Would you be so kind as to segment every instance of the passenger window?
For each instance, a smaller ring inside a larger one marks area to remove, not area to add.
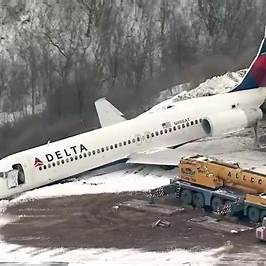
[[[109,147],[107,145],[106,147],[106,151],[109,151]]]
[[[104,148],[101,148],[101,151],[104,152]]]
[[[89,150],[88,155],[89,156],[91,156],[91,152]]]
[[[43,168],[45,171],[47,169],[46,165],[44,165]]]
[[[124,146],[127,145],[127,142],[125,141],[123,142]]]
[[[185,124],[182,124],[182,128],[185,128]]]
[[[61,160],[61,163],[64,164],[64,160]]]
[[[151,137],[154,137],[155,136],[153,132],[151,133]]]
[[[168,129],[171,134],[172,129],[173,128],[170,128]]]
[[[55,162],[53,162],[52,165],[54,168],[56,166]]]
[[[128,144],[131,144],[131,140],[128,140]]]
[[[73,161],[74,160],[73,157],[70,157],[70,161]]]
[[[192,122],[191,120],[191,126],[195,125],[194,124],[193,120]]]
[[[86,152],[85,154],[84,152],[83,157],[85,157],[86,159],[87,155]]]
[[[147,134],[146,137],[148,139],[151,137]]]
[[[201,117],[199,120],[200,124],[202,121]]]
[[[187,122],[186,125],[188,127],[191,125]]]
[[[99,154],[100,153],[100,149],[97,149],[97,153]]]
[[[156,130],[155,135],[158,136],[159,134],[158,130],[157,132]]]
[[[51,164],[49,162],[48,167],[49,168],[51,168]]]
[[[181,128],[180,124],[179,126],[178,124],[178,130],[182,129]]]
[[[66,163],[69,163],[69,158],[66,158]]]
[[[164,133],[167,133],[169,131],[166,129],[164,129]]]
[[[132,141],[134,143],[137,141],[133,138]]]
[[[80,153],[79,158],[82,159],[82,154],[81,155]]]
[[[94,156],[96,154],[95,150],[93,150],[92,153]]]
[[[140,137],[137,137],[137,142],[140,142],[141,138],[140,140]]]
[[[119,146],[122,147],[122,143],[120,141]]]
[[[163,130],[160,130],[160,134],[163,135]]]
[[[78,160],[78,156],[75,156],[75,160]]]
[[[119,146],[116,144],[113,146],[116,148]]]
[[[175,130],[177,129],[175,125],[173,128],[174,131],[177,131]]]
[[[57,161],[57,165],[60,165],[60,161]]]
[[[42,167],[39,167],[39,171],[42,171]]]

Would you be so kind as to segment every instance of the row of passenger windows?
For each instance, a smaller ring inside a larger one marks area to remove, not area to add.
[[[119,143],[104,147],[81,154],[69,157],[65,159],[59,160],[55,162],[49,163],[46,165],[40,166],[39,169],[40,171],[49,168],[65,164],[66,163],[72,162],[76,160],[89,157],[93,155],[99,154],[99,153],[111,150],[124,146],[129,145],[132,143],[140,142],[141,140],[141,136],[134,138],[131,140],[124,141]],[[163,129],[165,130],[156,131],[148,134],[147,133],[145,137],[148,139],[161,135],[175,131],[180,129],[183,128],[191,126],[196,125],[202,122],[202,118],[198,120],[191,121],[184,124]]]

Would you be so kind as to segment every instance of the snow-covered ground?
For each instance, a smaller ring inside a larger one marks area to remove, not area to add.
[[[132,249],[116,250],[118,249],[85,249],[67,250],[63,248],[41,250],[37,248],[24,247],[12,244],[4,244],[0,242],[0,262],[21,263],[26,263],[27,266],[30,261],[31,264],[42,263],[68,263],[72,265],[82,264],[91,265],[159,265],[214,265],[220,261],[222,252],[226,249],[226,247],[210,250],[198,252],[192,252],[179,249],[167,252],[144,252],[140,250]]]
[[[68,250],[63,248],[53,249],[41,249],[25,247],[17,245],[5,243],[0,241],[0,261],[11,262],[30,262],[36,263],[45,262],[69,262],[74,264],[79,263],[93,263],[109,265],[131,265],[135,264],[142,265],[172,265],[178,261],[178,264],[201,265],[213,265],[230,261],[234,261],[237,263],[245,263],[247,259],[250,265],[260,262],[266,258],[265,252],[261,252],[259,256],[252,257],[253,252],[242,254],[231,254],[227,252],[228,247],[224,246],[218,249],[196,252],[178,249],[167,252],[158,253],[132,249],[121,250],[115,249],[88,249]],[[6,206],[18,203],[24,201],[37,200],[41,198],[57,197],[73,195],[104,193],[104,192],[115,193],[125,191],[143,191],[164,185],[169,183],[169,179],[176,176],[176,169],[167,171],[155,166],[132,166],[121,164],[107,168],[90,172],[88,174],[61,184],[56,184],[27,192],[10,201],[0,201],[0,209],[3,213],[0,220],[0,227],[8,223],[16,221],[20,217],[7,217],[4,213]],[[265,164],[265,154],[255,149],[254,143],[253,139],[244,132],[242,135],[236,134],[230,137],[210,139],[194,142],[180,148],[177,157],[180,156],[201,153],[225,160],[234,160],[240,162],[241,165],[249,168],[252,166],[261,166]],[[254,252],[260,248],[254,245]]]
[[[27,104],[23,109],[22,111],[6,112],[0,112],[0,126],[7,123],[12,123],[16,122],[21,119],[30,114],[32,114],[32,109],[30,104]],[[42,103],[35,105],[35,114],[37,114],[41,113],[45,110],[46,106],[46,102],[44,100]],[[0,105],[1,106],[1,103]],[[1,111],[1,108],[0,109]]]
[[[156,105],[146,112],[147,114],[155,112],[169,108],[169,106],[174,106],[178,101],[192,98],[197,97],[212,95],[220,93],[225,93],[229,91],[242,79],[246,72],[245,68],[244,70],[240,70],[236,72],[229,72],[225,74],[220,76],[216,76],[208,79],[192,90],[188,90],[189,86],[189,83],[181,84],[169,89],[164,91],[160,94],[158,98],[161,102]]]
[[[0,261],[7,262],[28,263],[26,262],[37,263],[67,262],[73,264],[86,263],[90,262],[99,265],[148,265],[172,265],[178,261],[179,264],[202,265],[213,265],[219,262],[226,247],[222,247],[217,249],[195,252],[187,250],[178,249],[167,252],[147,252],[136,249],[127,249],[123,250],[113,249],[86,249],[68,250],[63,248],[53,249],[42,249],[25,247],[18,245],[10,244],[3,242],[0,237]],[[132,191],[146,190],[170,183],[169,179],[176,176],[176,169],[166,171],[158,167],[126,166],[118,165],[120,166],[111,167],[102,171],[94,171],[76,180],[61,184],[57,184],[37,189],[24,193],[20,196],[10,201],[6,200],[0,202],[0,214],[2,209],[2,215],[0,219],[0,228],[6,224],[14,222],[20,217],[9,217],[4,214],[5,207],[24,201],[36,200],[40,198],[54,197],[95,193]]]
[[[86,264],[95,265],[151,265],[172,265],[178,263],[178,265],[213,265],[219,262],[222,258],[222,252],[228,250],[226,246],[221,248],[197,252],[193,252],[186,250],[178,249],[167,252],[146,252],[136,249],[126,249],[122,250],[114,249],[79,249],[71,250],[63,248],[49,249],[42,249],[31,247],[24,247],[19,245],[4,243],[0,238],[0,264],[3,263],[18,263],[25,263],[25,265],[32,264],[46,264],[69,263],[68,265]],[[0,217],[0,228],[10,222],[14,222],[14,218]]]
[[[89,174],[82,176],[78,179],[74,179],[70,182],[52,185],[36,189],[22,194],[18,197],[10,201],[9,204],[14,204],[22,201],[43,198],[60,197],[64,196],[88,194],[111,193],[117,193],[127,191],[144,191],[164,185],[169,184],[169,179],[176,176],[176,170],[166,171],[157,167],[148,166],[144,167],[140,166],[131,166],[117,165],[117,166],[90,172]],[[119,167],[123,169],[113,169]]]

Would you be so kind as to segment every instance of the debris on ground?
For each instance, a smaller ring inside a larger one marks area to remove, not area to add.
[[[121,207],[133,209],[141,211],[145,211],[167,215],[171,216],[171,215],[179,213],[184,211],[184,208],[179,207],[175,206],[160,204],[155,204],[145,200],[140,200],[134,199],[132,200],[120,203],[119,206]]]
[[[220,219],[215,218],[207,216],[203,216],[205,217],[198,217],[190,219],[189,222],[207,229],[210,230],[218,232],[224,232],[233,234],[237,234],[241,232],[248,231],[254,229],[253,227],[246,226],[241,224],[231,223],[233,222],[226,221],[220,218]]]
[[[171,223],[169,221],[161,219],[160,219],[156,221],[152,224],[152,227],[166,227],[166,228],[171,226]]]

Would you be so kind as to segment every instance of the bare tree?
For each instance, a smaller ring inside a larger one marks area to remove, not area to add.
[[[1,96],[2,92],[6,91],[7,87],[8,75],[8,63],[5,58],[2,57],[4,56],[0,57],[0,94]]]
[[[80,11],[74,2],[69,1],[64,7],[64,11],[58,14],[59,10],[54,7],[49,7],[46,12],[46,20],[44,20],[44,37],[49,45],[54,49],[51,53],[57,59],[57,63],[54,65],[61,80],[54,92],[58,101],[56,106],[58,115],[61,116],[63,110],[65,89],[68,88],[69,84],[74,82],[75,68],[81,64],[85,57],[91,41],[85,35],[85,26],[87,23],[80,14]],[[62,16],[62,20],[55,19],[51,21],[47,19],[53,17],[56,13],[58,17]]]

